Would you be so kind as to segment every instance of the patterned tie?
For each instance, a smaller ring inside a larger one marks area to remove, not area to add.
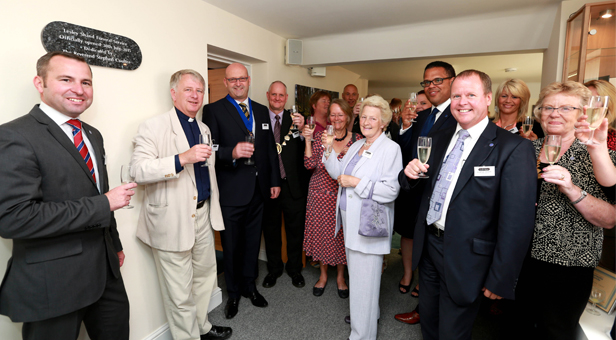
[[[86,145],[83,140],[82,131],[82,125],[80,121],[76,119],[71,119],[67,121],[67,124],[71,126],[73,130],[74,144],[78,151],[81,155],[85,162],[95,182],[96,182],[96,178],[92,160],[90,154]]]
[[[440,219],[442,215],[442,209],[447,193],[449,187],[456,171],[460,159],[463,153],[464,147],[464,140],[470,136],[467,130],[459,130],[459,136],[454,147],[445,160],[441,167],[430,201],[430,205],[426,221],[429,226]]]
[[[239,104],[247,120],[248,118],[249,120],[250,115],[249,110],[248,112],[247,105],[245,103],[241,103]]]
[[[281,142],[281,129],[280,116],[276,114],[275,116],[276,122],[274,128],[274,136],[277,144]],[[278,153],[279,165],[280,170],[281,178],[286,178],[286,172],[285,172],[283,163],[281,157],[281,153]]]
[[[434,124],[436,115],[439,111],[436,107],[432,110],[432,111],[422,127],[420,134],[420,136],[427,136]]]

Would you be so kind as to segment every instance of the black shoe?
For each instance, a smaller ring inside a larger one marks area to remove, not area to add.
[[[277,275],[270,273],[268,273],[264,279],[263,282],[262,286],[265,288],[270,288],[276,285],[277,278],[281,276],[283,274],[277,274]]]
[[[327,283],[321,288],[313,287],[313,295],[318,297],[323,295],[325,288],[327,284]]]
[[[345,299],[349,297],[349,289],[337,289],[338,294],[340,298]]]
[[[255,291],[249,293],[242,296],[249,298],[254,306],[263,308],[268,306],[268,302],[265,299],[259,292],[255,290]]]
[[[295,287],[300,288],[304,287],[305,286],[305,282],[304,277],[300,274],[302,273],[295,273],[291,275],[290,275],[292,279],[292,283]]]
[[[238,308],[240,299],[238,298],[229,298],[225,307],[225,316],[227,319],[231,319],[236,316],[238,312]]]
[[[219,340],[228,339],[232,334],[232,329],[229,327],[215,326],[213,324],[211,330],[207,333],[200,336],[201,340],[210,340],[214,339]]]

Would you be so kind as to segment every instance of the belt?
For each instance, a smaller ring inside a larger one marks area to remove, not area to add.
[[[444,230],[437,227],[436,224],[431,224],[429,225],[428,226],[428,232],[429,232],[435,236],[440,238],[440,237],[444,236]]]
[[[198,209],[202,208],[207,200],[203,200],[197,203],[197,209]]]

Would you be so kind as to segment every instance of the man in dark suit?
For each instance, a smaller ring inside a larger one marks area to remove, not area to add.
[[[258,258],[261,235],[261,226],[264,200],[268,198],[277,198],[280,192],[280,174],[275,144],[266,107],[247,98],[251,80],[246,69],[243,65],[235,63],[227,67],[223,82],[229,93],[225,98],[204,107],[203,120],[210,129],[216,154],[216,162],[215,166],[220,194],[220,202],[225,228],[221,233],[223,249],[225,281],[229,297],[225,309],[225,314],[228,319],[233,318],[238,312],[240,296],[248,297],[256,307],[267,307],[267,302],[256,288],[255,281],[258,275]],[[254,136],[254,145],[245,141],[248,135]]]
[[[425,67],[423,80],[420,84],[424,89],[424,93],[432,107],[419,111],[415,123],[400,131],[399,142],[403,156],[403,165],[417,157],[417,143],[419,136],[435,137],[442,129],[457,125],[451,113],[450,104],[451,85],[455,76],[455,70],[451,64],[440,61],[435,61],[430,63]],[[414,189],[412,194],[401,184],[402,189],[396,203],[396,220],[395,229],[401,232],[401,249],[405,274],[400,283],[403,289],[410,288],[412,281],[412,265],[413,233],[421,198],[423,187],[426,181],[420,181]],[[396,314],[395,318],[399,321],[410,324],[419,323],[419,315],[417,309],[407,313]],[[410,116],[411,105],[408,101],[404,108],[403,116]],[[402,223],[412,224],[407,227]]]
[[[269,108],[270,125],[277,147],[281,181],[281,191],[279,197],[272,199],[265,199],[263,221],[263,233],[266,249],[268,273],[263,282],[263,287],[268,288],[273,287],[285,268],[281,255],[282,238],[281,234],[282,224],[282,215],[284,214],[285,229],[287,245],[287,258],[286,269],[287,273],[292,279],[292,284],[299,288],[304,287],[305,281],[301,273],[303,265],[302,256],[307,193],[307,182],[308,174],[303,162],[305,143],[300,133],[304,125],[304,119],[299,113],[292,117],[290,112],[284,109],[288,97],[286,85],[280,81],[276,81],[271,84],[267,93]],[[296,124],[297,130],[290,129],[292,124]]]
[[[399,181],[410,188],[422,181],[426,181],[416,225],[414,239],[413,268],[420,267],[420,305],[423,339],[471,339],[471,330],[483,295],[491,299],[513,298],[518,275],[532,236],[534,225],[534,207],[536,188],[535,153],[530,142],[499,128],[488,120],[488,110],[492,97],[490,78],[484,72],[469,70],[458,74],[451,88],[451,110],[457,122],[456,126],[441,130],[433,139],[431,156],[426,166],[414,158],[400,174]],[[428,173],[430,179],[417,179],[420,172]]]
[[[50,52],[39,59],[34,84],[41,96],[41,104],[36,106],[27,114],[0,127],[0,236],[13,240],[12,254],[0,290],[0,313],[9,317],[15,322],[23,322],[22,334],[24,339],[77,339],[82,320],[91,339],[129,339],[129,304],[120,270],[124,255],[112,211],[128,205],[136,184],[125,184],[109,191],[102,135],[98,130],[77,119],[91,104],[93,99],[92,72],[83,58],[63,52]]]

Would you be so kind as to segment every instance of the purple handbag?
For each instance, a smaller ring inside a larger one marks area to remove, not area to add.
[[[362,200],[362,205],[360,215],[360,221],[358,234],[367,237],[385,237],[389,236],[388,223],[388,216],[387,211],[384,205],[377,202],[372,199],[373,191],[376,181],[374,181],[368,197]]]

